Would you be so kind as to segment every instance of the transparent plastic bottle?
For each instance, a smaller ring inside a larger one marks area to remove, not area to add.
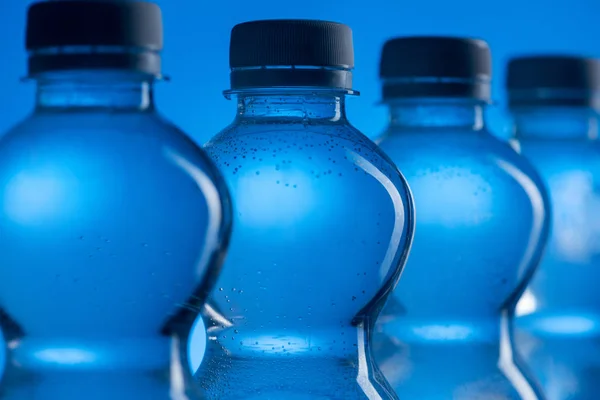
[[[509,146],[492,136],[486,127],[485,108],[490,100],[491,58],[488,45],[482,40],[447,37],[405,37],[392,39],[383,47],[380,73],[383,83],[383,100],[390,108],[390,124],[377,142],[403,172],[413,192],[417,206],[417,225],[413,248],[403,276],[381,315],[375,334],[376,358],[382,371],[401,399],[440,400],[493,400],[542,398],[536,385],[530,382],[513,351],[511,319],[516,301],[538,262],[548,234],[547,199],[540,180],[530,165]]]
[[[600,60],[560,55],[541,55],[512,59],[508,66],[507,84],[509,109],[512,115],[514,131],[513,144],[539,171],[547,186],[553,204],[553,226],[548,248],[539,269],[518,305],[516,325],[518,349],[542,383],[549,400],[586,400],[598,398],[600,387],[600,294],[597,283],[600,271],[600,144],[597,140],[600,104]]]
[[[353,46],[350,27],[338,23],[306,20],[271,20],[249,22],[233,27],[230,47],[231,89],[226,95],[237,95],[237,114],[233,122],[205,145],[205,149],[223,172],[233,198],[235,227],[226,263],[206,306],[205,322],[208,333],[206,354],[196,375],[208,399],[231,400],[269,399],[274,400],[302,400],[395,399],[395,395],[378,371],[371,355],[370,340],[373,325],[383,301],[396,282],[410,246],[413,232],[413,205],[409,190],[401,174],[376,145],[349,123],[345,111],[345,96],[352,93]]]
[[[187,366],[186,351],[188,331],[218,271],[229,235],[231,210],[225,182],[205,153],[177,128],[163,119],[154,108],[152,86],[159,74],[162,33],[160,8],[153,3],[60,1],[35,3],[28,12],[29,77],[38,83],[34,113],[0,138],[0,303],[10,318],[3,320],[4,333],[11,336],[6,373],[0,388],[1,400],[67,400],[194,399],[200,396]]]

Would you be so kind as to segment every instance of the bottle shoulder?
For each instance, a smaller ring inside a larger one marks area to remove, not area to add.
[[[68,145],[83,154],[98,155],[102,153],[119,154],[123,157],[128,156],[133,160],[142,158],[149,154],[162,153],[162,158],[173,156],[179,159],[185,159],[215,180],[221,179],[214,164],[201,148],[191,137],[159,113],[151,109],[151,111],[118,112],[112,113],[103,111],[75,112],[34,112],[0,136],[0,152],[7,151],[13,152],[21,150],[31,152],[46,146],[50,148]]]
[[[519,153],[532,160],[535,164],[556,163],[564,163],[583,168],[587,165],[589,167],[600,167],[600,142],[596,140],[581,139],[567,140],[554,140],[534,139],[513,139],[512,143]]]
[[[518,226],[521,222],[513,217],[517,209],[522,215],[522,220],[542,217],[544,227],[548,224],[545,217],[550,214],[550,200],[542,177],[529,160],[515,151],[513,147],[485,131],[447,132],[411,132],[390,134],[379,140],[379,145],[398,166],[406,178],[416,199],[418,211],[422,221],[426,215],[431,215],[432,222],[441,218],[438,214],[450,208],[467,221],[478,215],[485,215],[485,220],[492,224],[503,223],[507,226]],[[480,227],[486,226],[478,221]]]
[[[496,137],[489,130],[431,130],[398,131],[388,130],[377,138],[376,142],[387,155],[403,170],[403,165],[421,166],[425,167],[429,164],[434,164],[440,166],[447,166],[471,168],[478,166],[496,169],[501,173],[505,165],[510,165],[525,174],[537,179],[537,173],[524,156],[518,153],[511,144]]]
[[[150,136],[187,136],[178,127],[153,110],[145,111],[119,112],[112,112],[104,110],[75,111],[70,112],[66,110],[61,112],[39,111],[34,111],[6,132],[2,136],[25,135],[30,136],[34,135],[39,136],[49,134],[54,135],[63,131],[95,132],[110,131],[123,134],[142,134]]]
[[[346,162],[353,163],[360,159],[364,159],[387,175],[400,175],[394,164],[380,148],[370,139],[351,124],[329,123],[306,123],[286,122],[255,124],[239,124],[234,122],[221,131],[204,145],[205,149],[221,168],[229,167],[222,162],[230,156],[239,156],[248,163],[246,155],[237,153],[271,151],[270,158],[277,158],[278,151],[284,154],[302,158],[302,153],[306,153],[312,163],[337,164],[338,168]],[[341,155],[341,162],[334,159]]]

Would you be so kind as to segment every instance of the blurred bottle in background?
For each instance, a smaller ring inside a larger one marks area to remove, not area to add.
[[[552,200],[553,216],[551,239],[542,263],[518,306],[517,333],[519,350],[541,381],[550,400],[589,400],[598,398],[600,391],[600,291],[597,286],[600,279],[600,146],[597,140],[600,104],[600,60],[564,55],[541,55],[515,58],[509,62],[506,86],[508,93],[508,105],[512,118],[514,133],[512,142],[515,148],[532,162],[544,179]]]
[[[154,106],[153,85],[161,77],[162,17],[159,6],[145,2],[52,1],[36,3],[29,8],[27,31],[29,78],[36,82],[36,104],[32,114],[0,138],[0,304],[8,316],[0,318],[5,335],[10,337],[8,360],[0,391],[2,400],[121,400],[130,399],[163,400],[197,399],[201,397],[187,366],[186,347],[189,330],[218,272],[230,232],[231,210],[225,182],[209,157],[182,132],[160,116]]]
[[[511,320],[516,301],[539,261],[548,233],[548,204],[541,180],[527,161],[507,145],[491,135],[486,126],[485,109],[490,100],[491,56],[487,43],[481,40],[447,37],[406,37],[388,40],[383,48],[380,70],[383,86],[383,100],[389,107],[390,119],[389,126],[377,142],[404,173],[415,197],[417,216],[415,240],[405,271],[378,321],[375,338],[376,358],[382,371],[401,399],[445,400],[540,399],[542,395],[520,367],[513,351]]]

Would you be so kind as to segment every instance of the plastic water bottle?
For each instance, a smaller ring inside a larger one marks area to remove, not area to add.
[[[204,310],[208,334],[206,354],[196,375],[208,399],[233,400],[267,399],[274,400],[303,400],[395,399],[394,393],[378,371],[371,354],[370,337],[379,310],[398,277],[405,260],[413,235],[413,207],[410,192],[401,174],[377,146],[348,122],[345,110],[346,95],[355,94],[352,86],[353,50],[351,30],[344,24],[306,20],[270,20],[244,23],[233,27],[230,48],[231,87],[226,96],[237,96],[237,112],[234,121],[205,145],[205,149],[223,172],[233,197],[235,226],[225,266]]]
[[[448,400],[537,399],[541,395],[514,353],[511,320],[516,302],[540,258],[548,233],[548,203],[541,181],[531,166],[508,145],[493,137],[486,127],[485,108],[490,101],[491,57],[488,45],[482,40],[448,37],[402,37],[389,40],[383,48],[380,72],[383,85],[383,101],[390,109],[390,124],[377,142],[403,172],[413,192],[417,206],[417,224],[413,247],[403,276],[380,317],[375,338],[377,344],[376,357],[383,372],[401,399]]]
[[[206,154],[181,131],[158,115],[153,102],[153,84],[160,76],[160,54],[162,46],[161,12],[156,4],[141,2],[106,2],[62,1],[36,3],[29,9],[27,25],[27,49],[29,53],[29,78],[37,82],[36,105],[32,114],[0,138],[0,304],[9,317],[2,323],[6,335],[11,335],[6,372],[0,391],[0,398],[8,400],[65,400],[194,399],[200,396],[186,362],[187,333],[217,273],[229,234],[231,214],[225,183]]]
[[[517,308],[517,342],[519,350],[539,378],[550,400],[585,400],[597,398],[600,390],[600,296],[596,283],[600,274],[600,145],[597,140],[600,104],[600,60],[560,55],[542,55],[512,59],[508,65],[507,85],[509,109],[512,115],[515,147],[535,165],[546,183],[553,204],[553,224],[548,249],[538,270]]]

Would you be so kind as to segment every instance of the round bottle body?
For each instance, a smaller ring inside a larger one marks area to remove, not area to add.
[[[553,205],[553,221],[552,232],[547,251],[539,268],[519,305],[519,315],[516,321],[518,349],[543,385],[549,400],[584,399],[594,398],[599,389],[600,371],[600,330],[599,326],[600,298],[595,282],[600,264],[600,217],[597,211],[600,204],[600,145],[595,141],[576,137],[556,138],[539,136],[519,138],[517,145],[523,155],[527,157],[538,170],[546,183]]]
[[[471,126],[447,126],[431,114],[432,126],[391,126],[378,142],[383,149],[404,173],[413,192],[417,206],[417,224],[414,244],[403,276],[379,319],[375,340],[378,344],[376,358],[383,373],[398,393],[399,398],[417,398],[425,400],[466,399],[536,399],[540,393],[521,367],[513,352],[511,321],[512,309],[539,260],[548,230],[546,214],[548,205],[542,184],[531,166],[507,145],[499,141],[483,128],[475,129]],[[444,112],[452,116],[451,107]]]
[[[234,201],[234,230],[226,263],[206,308],[205,323],[208,328],[207,350],[197,375],[208,399],[336,399],[396,398],[378,371],[369,352],[371,329],[381,304],[397,279],[412,238],[412,198],[402,176],[372,142],[341,118],[319,118],[321,109],[336,108],[336,99],[316,99],[309,95],[248,100],[243,116],[209,142],[204,148],[223,172]]]
[[[88,399],[169,399],[188,389],[172,387],[173,366],[186,360],[171,359],[186,347],[178,340],[170,343],[171,327],[179,322],[185,305],[196,306],[214,278],[229,229],[228,197],[224,183],[213,164],[196,145],[175,127],[164,121],[152,111],[77,107],[60,107],[40,110],[0,139],[0,200],[2,204],[1,233],[0,304],[24,333],[9,354],[9,366],[2,390],[3,399],[67,400],[84,397]],[[179,376],[190,382],[188,369],[184,367]]]

